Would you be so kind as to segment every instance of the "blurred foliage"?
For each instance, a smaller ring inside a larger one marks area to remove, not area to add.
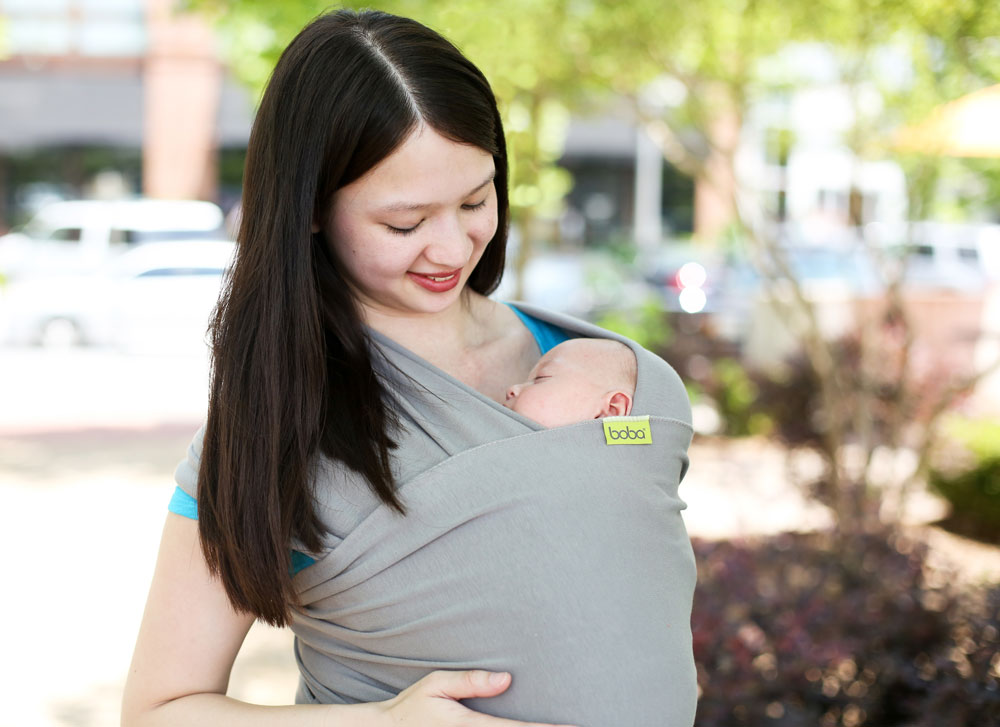
[[[1000,8],[994,3],[952,3],[946,0],[754,0],[710,0],[681,6],[646,0],[610,3],[587,0],[513,0],[500,4],[479,0],[384,0],[379,9],[415,18],[446,35],[462,49],[488,76],[503,110],[512,160],[511,199],[516,217],[555,214],[572,180],[556,166],[571,111],[579,114],[630,98],[632,113],[654,130],[665,155],[675,166],[696,177],[704,175],[706,160],[715,152],[731,158],[735,148],[720,120],[742,120],[754,103],[818,81],[814,72],[781,56],[785,51],[812,43],[833,52],[836,77],[823,80],[855,87],[859,122],[847,142],[861,154],[884,155],[898,126],[924,118],[932,107],[1000,77],[1000,54],[995,52],[1000,29]],[[187,4],[214,17],[233,68],[253,88],[261,90],[279,54],[299,29],[328,6],[309,0],[187,0]],[[345,3],[354,8],[368,3]]]
[[[735,145],[722,121],[729,117],[738,124],[761,101],[788,99],[796,88],[847,86],[853,99],[855,122],[845,133],[845,145],[866,158],[893,156],[893,138],[901,125],[922,121],[936,105],[995,82],[1000,75],[1000,53],[996,53],[1000,26],[1000,7],[995,3],[952,3],[945,0],[827,0],[820,2],[713,0],[681,6],[634,0],[626,3],[598,4],[589,19],[594,37],[600,38],[600,47],[614,50],[597,56],[584,72],[592,72],[618,93],[637,99],[637,112],[654,130],[668,159],[694,176],[705,176],[705,163],[714,153],[732,164]],[[810,62],[820,56],[832,58],[832,68]],[[776,129],[778,146],[786,146],[793,140],[781,137],[781,128]]]
[[[947,474],[937,470],[931,470],[930,483],[933,489],[939,493],[950,503],[952,510],[948,525],[968,535],[996,542],[1000,541],[1000,455],[979,460],[973,468],[957,474]]]
[[[758,381],[753,378],[744,365],[735,359],[726,357],[713,361],[709,372],[698,381],[700,392],[711,400],[722,422],[722,434],[735,437],[772,434],[775,425],[771,413],[763,410],[759,405],[760,387]]]
[[[931,219],[944,222],[964,222],[970,220],[988,220],[997,216],[997,205],[1000,200],[1000,159],[986,159],[935,157],[904,155],[899,159],[907,175],[911,192],[911,202],[918,213],[913,215],[913,219]]]
[[[960,417],[951,417],[944,422],[945,435],[967,448],[976,457],[982,459],[993,457],[1000,457],[1000,419],[972,419]]]
[[[960,161],[970,182],[960,188],[959,202],[965,218],[997,216],[997,209],[1000,199],[1000,159],[965,159]]]
[[[833,417],[853,410],[856,405],[848,401],[836,412],[827,411],[821,400],[819,383],[816,372],[805,355],[800,353],[786,360],[780,368],[763,371],[749,368],[737,359],[726,356],[711,359],[711,364],[697,371],[694,380],[702,394],[711,400],[723,423],[723,434],[730,436],[773,434],[790,447],[820,448],[824,431],[835,424]],[[848,377],[859,377],[860,353],[857,339],[849,337],[840,340],[833,347],[838,368]],[[883,404],[868,421],[876,432],[884,432],[894,390],[890,384],[878,394]],[[851,421],[835,423],[856,436]]]
[[[673,333],[659,297],[649,296],[637,306],[626,308],[620,307],[602,314],[596,321],[597,325],[630,338],[649,350],[656,350],[668,345],[673,337]]]
[[[947,453],[939,453],[929,476],[930,485],[950,503],[952,510],[947,522],[948,526],[965,534],[1000,543],[1000,420],[953,418],[945,422],[945,437],[952,443],[951,447],[942,447]]]
[[[929,466],[940,428],[938,418],[967,396],[975,376],[967,380],[940,366],[911,367],[898,315],[890,310],[880,316],[878,325],[823,343],[840,383],[834,398],[824,388],[826,383],[809,354],[802,350],[775,366],[764,369],[750,368],[724,356],[711,355],[707,333],[700,334],[707,353],[695,356],[699,364],[691,367],[692,354],[668,357],[696,383],[699,393],[710,399],[722,422],[721,434],[732,436],[772,434],[789,448],[807,448],[821,455],[825,467],[796,484],[831,509],[840,524],[848,529],[867,526],[863,518],[899,518],[911,487],[931,474]],[[915,468],[900,469],[890,476],[899,478],[887,483],[884,469],[878,477],[872,476],[877,450],[892,452],[905,448],[917,455]],[[997,457],[1000,437],[996,424],[979,423],[971,430],[953,424],[951,437],[961,437]],[[886,486],[901,490],[896,512],[879,508]],[[994,475],[982,471],[961,487],[982,490]],[[843,455],[847,445],[862,453],[853,460]],[[986,502],[978,498],[969,508],[986,509]],[[947,470],[955,474],[974,468],[966,461],[966,466]]]
[[[844,538],[822,533],[810,535],[783,535],[740,543],[694,541],[699,573],[692,624],[701,695],[695,724],[699,727],[757,726],[806,727],[828,726],[987,727],[1000,724],[1000,589],[960,597],[947,586],[948,578],[925,567],[926,547],[897,534],[872,533]]]
[[[530,220],[534,215],[556,216],[572,182],[570,175],[555,164],[562,150],[569,119],[569,106],[579,102],[587,87],[579,72],[580,58],[590,51],[590,42],[580,24],[582,5],[564,1],[539,3],[532,0],[511,0],[501,6],[482,0],[464,0],[460,2],[431,2],[427,0],[386,0],[377,5],[380,10],[415,18],[446,36],[486,73],[501,107],[510,158],[510,199],[514,223],[521,225],[520,263],[531,255]],[[322,3],[295,0],[278,4],[260,0],[190,0],[188,4],[215,16],[226,54],[238,75],[260,93],[283,48],[306,23],[328,7]],[[343,5],[359,9],[370,7],[370,3],[348,2]]]
[[[597,246],[619,263],[634,269],[639,252],[634,240],[630,236],[620,233],[607,236]]]
[[[836,409],[825,406],[820,393],[820,382],[816,371],[804,354],[796,354],[786,360],[779,371],[753,373],[760,395],[754,404],[757,409],[769,414],[775,423],[775,432],[783,442],[791,446],[820,447],[825,433],[834,427],[845,434],[847,439],[857,441],[863,434],[871,439],[873,444],[888,444],[890,418],[894,416],[916,417],[917,412],[910,409],[920,402],[898,400],[898,383],[894,378],[891,360],[881,359],[883,369],[877,378],[862,370],[864,364],[859,337],[847,336],[833,342],[830,347],[836,368],[843,378],[857,382],[859,386],[847,392],[848,400],[838,401]]]

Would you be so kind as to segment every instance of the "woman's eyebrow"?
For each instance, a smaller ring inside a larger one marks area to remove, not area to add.
[[[387,213],[405,211],[417,211],[427,209],[437,205],[429,203],[416,203],[397,202],[378,207],[374,211],[377,213]],[[494,181],[496,173],[494,169],[485,180],[463,196],[463,199],[473,195],[480,191]]]

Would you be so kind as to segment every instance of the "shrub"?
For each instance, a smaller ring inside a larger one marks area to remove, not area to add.
[[[648,349],[662,349],[669,344],[673,336],[673,330],[659,300],[651,296],[632,308],[618,308],[604,313],[597,318],[597,325],[630,338]]]
[[[957,462],[945,462],[931,470],[929,480],[932,487],[950,502],[952,508],[951,525],[964,532],[988,540],[1000,540],[1000,421],[952,419],[946,425],[947,436],[956,442],[963,451],[960,455],[951,457]]]
[[[768,434],[772,431],[773,423],[768,415],[758,410],[756,404],[760,390],[758,381],[751,377],[743,366],[734,359],[726,357],[713,362],[709,374],[701,383],[703,390],[714,402],[724,426],[725,433],[730,436],[741,436],[763,434]]]
[[[695,541],[700,574],[692,621],[701,695],[696,722],[697,727],[729,727],[733,725],[796,727],[924,726],[947,727],[1000,725],[1000,656],[1000,589],[989,594],[979,605],[925,579],[924,546],[897,535],[857,535],[848,540],[822,535],[784,535],[747,543]]]
[[[697,383],[701,391],[713,400],[724,424],[724,433],[731,436],[772,433],[787,445],[819,448],[827,427],[843,424],[831,420],[836,413],[825,410],[821,398],[821,385],[816,373],[804,354],[799,353],[788,358],[781,366],[769,371],[751,369],[737,359],[729,356],[713,356],[711,365],[700,366],[699,375],[684,372]],[[898,393],[890,384],[872,382],[871,387],[872,400],[869,420],[874,434],[884,437],[893,402]],[[832,347],[837,369],[855,380],[859,380],[861,363],[860,347],[856,338],[846,337],[836,342]],[[843,402],[843,412],[853,412],[859,406],[856,391],[851,402]]]
[[[980,459],[985,459],[993,457],[1000,457],[1000,420],[980,419],[970,419],[959,417],[953,417],[945,422],[946,434],[966,448],[974,456]]]
[[[966,533],[984,539],[997,541],[1000,537],[1000,457],[991,457],[980,462],[970,470],[954,475],[947,475],[938,471],[931,471],[930,483],[933,488],[949,501],[952,508],[951,524]]]

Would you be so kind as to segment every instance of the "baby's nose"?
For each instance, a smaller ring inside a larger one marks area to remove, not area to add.
[[[522,386],[521,384],[516,384],[507,389],[505,401],[509,401],[514,398],[516,398],[520,391]]]

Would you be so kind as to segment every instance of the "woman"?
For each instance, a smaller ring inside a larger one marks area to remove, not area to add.
[[[500,717],[557,721],[588,693],[607,703],[595,680],[628,703],[660,686],[665,670],[643,668],[653,679],[641,686],[604,653],[585,658],[561,645],[572,641],[583,652],[611,647],[577,634],[597,628],[624,587],[658,610],[666,582],[679,593],[671,627],[652,646],[681,668],[666,675],[665,702],[689,723],[694,691],[688,616],[693,576],[686,537],[656,541],[669,563],[656,578],[608,586],[594,595],[588,608],[548,613],[567,582],[577,589],[596,570],[634,575],[620,562],[642,546],[578,548],[559,553],[526,537],[500,554],[496,547],[517,523],[541,516],[566,545],[580,521],[565,517],[566,501],[532,502],[524,473],[496,482],[489,478],[506,467],[502,449],[493,463],[464,456],[541,428],[501,407],[507,385],[524,379],[544,350],[572,335],[609,335],[584,324],[496,303],[487,297],[502,275],[507,222],[507,161],[500,118],[486,78],[447,41],[413,21],[380,13],[342,11],[316,19],[285,49],[264,95],[248,148],[238,258],[213,326],[213,372],[208,419],[181,467],[126,691],[122,723],[129,725],[527,724]],[[225,698],[229,671],[247,630],[255,619],[293,626],[302,679],[295,707],[261,708]],[[690,429],[676,420],[664,434],[675,453],[662,468],[676,490]],[[630,604],[606,636],[632,654],[645,645],[629,633]],[[679,501],[658,496],[622,516],[661,510],[679,524]],[[669,378],[665,403],[687,417],[683,391]],[[538,461],[564,435],[553,429],[553,440],[524,439]],[[639,699],[658,724],[675,724],[655,699]],[[616,509],[583,503],[582,515]]]

